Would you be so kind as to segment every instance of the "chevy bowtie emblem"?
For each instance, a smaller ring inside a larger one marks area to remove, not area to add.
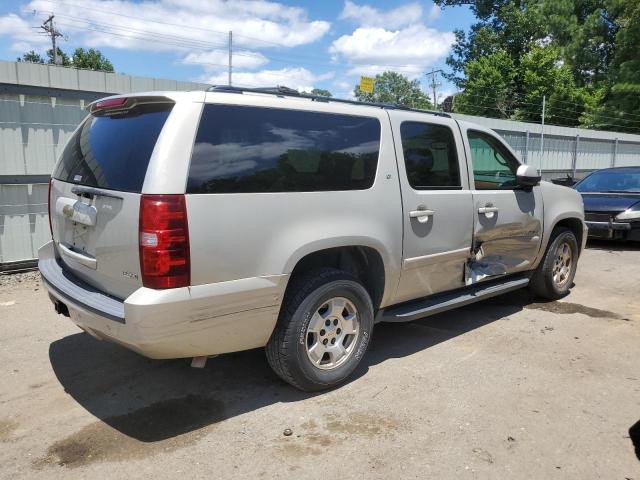
[[[74,212],[74,211],[73,207],[69,205],[65,205],[62,210],[63,214],[67,217],[71,218],[73,216]]]

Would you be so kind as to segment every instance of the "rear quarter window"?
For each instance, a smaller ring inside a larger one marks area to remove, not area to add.
[[[173,104],[150,104],[137,106],[124,114],[95,116],[89,116],[68,142],[53,174],[54,178],[67,182],[107,189],[139,193],[141,192],[149,161],[159,135],[171,110]]]
[[[187,193],[237,193],[357,190],[371,188],[375,178],[380,144],[380,122],[374,118],[326,113],[269,108],[209,104],[204,107],[193,150],[187,188]]]

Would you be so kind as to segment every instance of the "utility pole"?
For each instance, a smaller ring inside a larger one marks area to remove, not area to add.
[[[58,65],[58,57],[56,43],[56,38],[64,36],[56,28],[53,20],[56,16],[52,14],[49,17],[40,27],[46,34],[46,35],[51,37],[52,45],[53,57],[54,65]]]
[[[546,95],[543,95],[542,113],[541,124],[541,132],[540,153],[540,157],[541,155],[540,161],[542,161],[542,157],[544,145],[544,131],[545,119],[546,99]]]
[[[442,72],[444,71],[440,69],[436,70],[433,67],[431,73],[430,71],[431,79],[431,83],[428,85],[431,87],[433,95],[433,103],[434,109],[437,108],[437,100],[436,91],[437,87],[441,86],[442,84],[440,82],[436,82],[436,75],[438,72]]]
[[[232,32],[230,29],[228,37],[228,57],[229,55],[228,62],[228,85],[231,86],[232,84]]]

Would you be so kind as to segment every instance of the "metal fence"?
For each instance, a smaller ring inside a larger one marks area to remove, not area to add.
[[[202,90],[208,86],[203,84],[80,70],[56,66],[0,61],[0,271],[32,264],[38,249],[49,237],[47,210],[47,181],[56,160],[69,137],[86,114],[85,105],[98,98],[109,94],[159,90]],[[546,179],[568,174],[579,178],[591,170],[612,166],[640,165],[640,135],[634,135],[550,126],[542,127],[536,124],[461,115],[455,114],[458,118],[482,124],[497,131],[514,149],[524,162],[540,167]]]
[[[543,127],[539,124],[454,114],[456,118],[481,124],[493,129],[503,137],[519,155],[523,162],[536,166],[542,172],[543,178],[550,179],[567,176],[577,179],[581,178],[593,170],[615,166],[640,166],[640,135],[582,129],[550,125]]]

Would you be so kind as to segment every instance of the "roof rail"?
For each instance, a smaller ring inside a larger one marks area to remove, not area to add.
[[[210,92],[237,93],[241,94],[245,92],[250,93],[255,93],[270,94],[278,96],[290,96],[309,99],[313,101],[322,102],[332,102],[362,106],[369,106],[378,108],[408,111],[430,114],[443,117],[451,118],[451,115],[443,112],[414,108],[409,106],[387,103],[369,102],[336,98],[302,93],[294,89],[285,86],[281,86],[257,88],[250,88],[222,85],[213,85],[206,90]]]

